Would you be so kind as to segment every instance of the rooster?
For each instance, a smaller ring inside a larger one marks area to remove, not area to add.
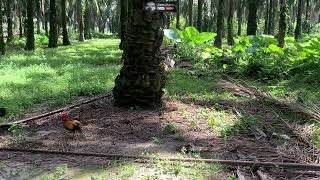
[[[70,119],[69,120],[68,113],[64,111],[65,112],[60,113],[60,117],[63,122],[63,125],[65,129],[73,132],[78,131],[82,132],[81,125],[81,123],[79,121]]]

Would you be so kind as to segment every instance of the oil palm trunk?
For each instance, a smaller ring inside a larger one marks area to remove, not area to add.
[[[285,46],[285,38],[287,30],[287,25],[288,21],[287,20],[287,4],[286,0],[280,0],[280,14],[279,25],[278,42],[279,42],[278,46],[282,48]]]
[[[160,103],[163,92],[163,88],[165,83],[164,70],[160,65],[160,57],[159,59],[160,48],[163,38],[163,33],[162,28],[164,24],[164,17],[163,13],[148,11],[144,9],[144,4],[149,0],[129,0],[129,6],[128,23],[126,29],[126,33],[123,45],[123,50],[124,50],[122,58],[125,63],[120,72],[120,75],[116,78],[115,85],[113,92],[115,104],[120,106],[151,105]]]
[[[257,25],[257,13],[258,1],[254,0],[248,0],[248,7],[249,11],[248,16],[247,31],[247,35],[256,35],[258,26]]]
[[[0,51],[1,55],[4,55],[5,53],[5,45],[3,33],[3,18],[2,5],[2,1],[0,1]]]
[[[63,38],[63,45],[70,45],[69,36],[68,38],[67,23],[66,8],[66,0],[61,0],[61,14],[62,12],[61,17],[62,26],[63,34],[62,32]]]
[[[295,32],[295,39],[297,40],[301,37],[302,31],[302,8],[303,4],[302,0],[299,0],[298,3],[298,7],[297,20]]]
[[[27,13],[26,28],[26,44],[25,49],[28,50],[34,50],[35,48],[34,31],[34,24],[33,20],[34,16],[34,10],[35,4],[34,0],[27,0]]]
[[[7,22],[7,43],[8,43],[12,42],[13,38],[13,26],[12,13],[13,9],[12,8],[12,4],[11,0],[7,0],[6,2],[6,6]]]
[[[84,23],[83,19],[82,4],[82,0],[78,0],[77,3],[78,13],[78,17],[79,33],[79,41],[82,42],[84,41]]]
[[[56,11],[56,0],[50,0],[50,8],[49,23],[50,27],[49,34],[49,48],[54,48],[58,46],[57,42],[58,40],[57,28]]]

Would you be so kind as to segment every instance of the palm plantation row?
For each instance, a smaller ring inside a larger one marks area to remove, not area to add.
[[[127,0],[119,0],[115,1],[107,0],[28,0],[24,1],[20,0],[3,0],[1,5],[3,10],[1,16],[5,23],[7,40],[7,44],[11,42],[17,33],[20,37],[28,37],[26,49],[34,49],[33,40],[32,36],[35,33],[39,34],[43,32],[50,37],[49,47],[56,47],[59,34],[63,35],[63,45],[69,45],[68,30],[71,28],[79,33],[79,41],[86,39],[90,39],[92,31],[98,31],[102,33],[107,29],[113,33],[123,34],[126,18],[130,7]],[[263,24],[263,28],[259,29],[259,33],[274,35],[277,34],[278,22],[285,17],[279,15],[285,13],[288,15],[287,25],[289,34],[294,34],[297,39],[300,36],[302,31],[309,33],[312,24],[319,21],[319,12],[320,2],[316,0],[260,0],[256,1],[238,0],[229,0],[225,1],[221,0],[179,0],[179,10],[176,14],[170,13],[166,13],[167,27],[174,23],[177,29],[186,26],[196,26],[198,30],[205,31],[218,32],[216,46],[220,46],[221,37],[229,37],[228,38],[228,45],[234,44],[232,38],[235,33],[234,24],[237,24],[236,35],[241,36],[244,28],[246,16],[249,16],[248,21],[248,34],[256,34],[256,24]],[[235,18],[236,16],[237,22],[235,23]],[[225,36],[225,32],[229,33]]]

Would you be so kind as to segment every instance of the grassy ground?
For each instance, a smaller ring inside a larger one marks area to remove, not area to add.
[[[68,168],[68,166],[63,164],[57,167],[52,171],[39,177],[42,180],[51,179],[55,180],[67,178],[70,179],[86,180],[89,179],[93,180],[114,179],[140,179],[144,180],[161,179],[195,179],[202,180],[210,178],[215,179],[220,179],[219,175],[224,169],[221,165],[215,164],[210,165],[203,163],[196,163],[188,164],[188,166],[182,162],[178,162],[158,161],[156,160],[154,164],[150,165],[147,167],[141,164],[122,162],[124,161],[112,161],[108,162],[105,166],[101,167],[92,167]]]
[[[8,108],[9,116],[15,116],[31,108],[39,105],[44,106],[54,107],[69,103],[77,96],[89,96],[112,90],[115,77],[118,73],[121,64],[119,60],[122,52],[118,49],[119,40],[93,40],[80,44],[76,44],[71,46],[61,47],[55,49],[39,48],[33,52],[26,52],[22,50],[10,49],[8,53],[0,59],[0,106]]]
[[[67,104],[79,96],[90,96],[112,90],[115,77],[121,68],[121,52],[118,48],[119,40],[92,40],[84,43],[54,49],[40,48],[33,52],[26,52],[22,50],[10,49],[6,56],[0,58],[0,106],[6,107],[9,111],[9,116],[16,116],[36,107],[42,106],[49,107],[55,107]],[[167,98],[181,101],[187,104],[201,104],[199,111],[191,115],[187,112],[178,112],[195,119],[189,126],[196,128],[199,119],[205,120],[207,125],[220,136],[239,136],[255,125],[266,122],[262,119],[267,119],[265,109],[257,109],[262,111],[255,114],[251,110],[260,104],[255,104],[250,97],[236,95],[233,91],[221,90],[217,85],[222,79],[220,74],[196,75],[189,70],[175,69],[168,72],[168,78],[165,90]],[[136,177],[142,179],[172,178],[191,179],[204,179],[223,171],[221,166],[215,165],[195,164],[188,168],[179,163],[174,164],[162,161],[156,163],[145,176],[141,177],[146,167],[135,164],[116,162],[109,163],[105,167],[93,168],[87,168],[75,170],[62,165],[55,170],[43,175],[40,179],[60,179],[65,176],[80,179],[80,175],[86,179],[103,179],[107,177],[127,179],[129,177]],[[294,97],[306,89],[312,94],[313,90],[310,86],[300,86],[291,81],[261,83],[246,79],[247,84],[269,92],[276,97]],[[249,105],[248,110],[243,107],[243,111],[227,110],[223,109],[224,103],[233,104],[235,108]],[[315,144],[320,144],[320,130],[314,133]],[[296,120],[300,117],[293,117],[289,119]],[[266,105],[266,107],[272,109],[274,107]],[[276,127],[276,124],[272,124],[268,126]],[[176,128],[168,127],[169,131]],[[275,127],[272,131],[278,133]],[[243,116],[238,117],[238,112]],[[315,99],[320,96],[314,95]],[[305,124],[313,124],[309,122]]]
[[[120,58],[122,53],[118,48],[119,40],[114,39],[102,40],[95,39],[84,43],[53,49],[45,48],[39,48],[33,52],[27,52],[18,47],[8,47],[9,53],[0,59],[0,107],[6,107],[9,111],[9,115],[4,118],[9,119],[23,113],[27,112],[30,108],[47,107],[51,108],[67,104],[79,96],[91,96],[111,90],[114,84],[114,80],[121,66]],[[198,103],[210,106],[215,106],[222,101],[230,101],[239,102],[249,100],[246,97],[236,96],[231,92],[227,91],[222,91],[216,88],[216,84],[221,80],[221,75],[217,74],[205,74],[198,77],[196,70],[192,71],[180,69],[176,69],[168,72],[168,78],[165,91],[168,98],[182,101],[186,103]],[[279,82],[270,82],[264,83],[246,79],[243,82],[258,89],[271,94],[275,97],[281,99],[287,99],[294,103],[300,103],[317,102],[320,92],[318,86],[313,85],[314,83],[305,84],[302,77],[301,79],[284,80]],[[208,116],[224,116],[225,112],[218,112],[214,115],[205,109],[199,114],[204,113]],[[320,138],[316,133],[315,137],[317,144],[320,144]],[[320,128],[314,132],[320,132]],[[316,123],[315,127],[320,126]]]

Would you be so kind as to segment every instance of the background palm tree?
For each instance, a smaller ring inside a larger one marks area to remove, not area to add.
[[[49,22],[50,26],[49,35],[49,43],[48,47],[53,48],[58,46],[57,41],[58,41],[58,37],[57,22],[57,17],[56,4],[56,0],[50,0],[50,8],[49,17],[50,15]]]
[[[61,17],[62,29],[63,33],[62,31],[63,39],[63,45],[70,45],[69,36],[68,37],[67,22],[66,7],[66,0],[61,0]]]
[[[286,0],[280,0],[280,10],[281,8],[280,12],[279,27],[279,31],[278,38],[279,44],[278,46],[282,48],[285,46],[285,39],[284,41],[287,31],[287,4]]]
[[[297,23],[296,22],[295,35],[295,39],[299,39],[301,35],[302,31],[302,10],[303,2],[302,0],[298,0],[298,7],[297,7],[298,9],[296,21]]]
[[[3,56],[5,53],[5,45],[3,33],[3,16],[2,5],[3,7],[2,2],[4,1],[0,1],[0,52]]]
[[[257,31],[257,10],[259,1],[257,0],[248,0],[248,7],[249,11],[248,16],[248,20],[247,24],[248,22],[247,29],[247,35],[256,35]]]
[[[12,14],[13,11],[12,4],[15,2],[11,0],[6,0],[6,8],[7,24],[7,43],[10,43],[13,39],[13,27]]]
[[[26,28],[26,37],[27,37],[25,49],[28,50],[34,50],[35,48],[34,30],[34,24],[33,20],[34,16],[34,10],[35,4],[34,0],[28,0],[26,1],[27,5],[27,18],[26,25],[25,30]]]
[[[223,47],[222,46],[222,33],[224,24],[223,9],[223,5],[224,1],[223,0],[219,0],[218,6],[217,9],[218,14],[217,17],[217,21],[216,25],[217,29],[217,36],[215,40],[214,45],[219,48]]]

